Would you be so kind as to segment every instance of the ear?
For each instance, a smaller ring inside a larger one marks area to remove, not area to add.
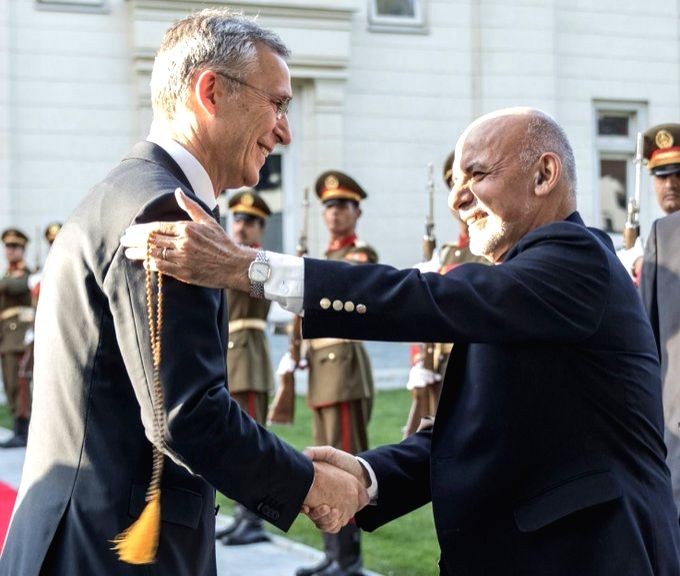
[[[534,190],[536,196],[548,196],[555,187],[560,179],[562,174],[562,167],[560,158],[554,152],[547,152],[540,156],[538,161],[535,175]]]
[[[195,85],[194,94],[196,101],[198,107],[206,113],[212,116],[216,115],[216,96],[220,89],[217,83],[217,75],[214,71],[207,69],[200,73],[197,78]]]

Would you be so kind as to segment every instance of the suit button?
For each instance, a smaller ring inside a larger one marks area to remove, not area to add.
[[[344,306],[345,311],[349,312],[353,312],[355,310],[355,306],[353,302],[349,301],[347,301]]]
[[[358,314],[365,314],[367,310],[367,307],[363,304],[360,304],[356,305],[356,310]]]
[[[320,307],[325,310],[327,310],[331,305],[331,301],[327,298],[322,298],[320,301]]]
[[[233,349],[234,347],[234,343],[233,341],[229,341],[228,345],[228,349]]]
[[[334,300],[332,305],[334,310],[336,311],[340,311],[342,310],[344,305],[342,301],[338,300]]]

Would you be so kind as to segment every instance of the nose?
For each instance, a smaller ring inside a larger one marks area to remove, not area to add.
[[[457,212],[468,205],[473,201],[474,197],[471,191],[467,180],[459,184],[454,184],[448,196],[448,204],[450,211]]]
[[[278,143],[284,145],[288,145],[292,140],[292,134],[288,120],[287,114],[284,114],[277,122],[275,126],[274,130]]]

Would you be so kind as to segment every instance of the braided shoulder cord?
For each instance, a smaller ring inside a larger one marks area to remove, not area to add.
[[[150,265],[154,233],[148,237],[147,245],[145,282],[147,313],[153,364],[152,405],[154,420],[154,435],[152,473],[151,479],[146,496],[147,501],[151,500],[160,490],[161,477],[163,469],[164,458],[159,446],[164,446],[165,415],[164,408],[164,397],[160,379],[161,345],[161,339],[163,316],[162,308],[163,302],[162,286],[163,282],[163,275],[159,272],[157,276],[157,301],[154,307],[153,275]]]

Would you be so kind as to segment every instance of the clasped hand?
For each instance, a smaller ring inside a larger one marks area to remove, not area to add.
[[[317,528],[326,532],[336,533],[349,522],[356,513],[368,504],[369,498],[367,490],[367,482],[361,464],[350,454],[328,446],[307,448],[304,453],[313,460],[315,474],[313,483],[304,502],[302,511],[313,521]]]

